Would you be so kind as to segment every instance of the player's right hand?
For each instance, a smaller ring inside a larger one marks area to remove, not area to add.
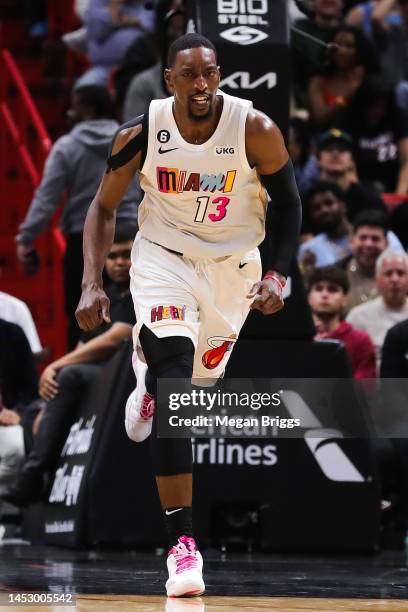
[[[89,331],[94,329],[100,325],[103,321],[109,323],[111,322],[109,312],[110,301],[103,289],[99,287],[84,288],[82,293],[75,315],[80,328],[85,331]]]

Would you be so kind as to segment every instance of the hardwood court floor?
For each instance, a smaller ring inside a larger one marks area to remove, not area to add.
[[[221,597],[207,596],[199,598],[183,599],[168,599],[158,596],[77,595],[76,606],[66,606],[58,607],[58,612],[69,612],[75,610],[79,612],[109,612],[119,610],[123,612],[263,612],[266,610],[288,612],[369,612],[406,612],[408,608],[408,600],[342,599],[308,598],[230,597]],[[0,612],[55,612],[56,608],[45,606],[32,606],[28,607],[16,606],[11,607],[0,606]]]
[[[0,545],[0,595],[19,592],[77,593],[77,606],[42,606],[0,606],[1,611],[10,612],[21,608],[21,612],[72,612],[76,609],[82,612],[140,611],[187,612],[245,612],[266,610],[291,612],[363,612],[367,611],[408,612],[408,561],[404,552],[387,551],[379,554],[363,555],[318,555],[221,553],[215,550],[204,550],[204,571],[207,593],[204,597],[188,599],[166,599],[163,594],[166,577],[165,560],[163,556],[152,551],[102,550],[72,550],[55,547]]]

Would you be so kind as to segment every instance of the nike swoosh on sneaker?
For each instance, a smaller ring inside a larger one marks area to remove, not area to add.
[[[247,265],[248,262],[243,262],[245,263],[239,263],[239,269],[241,269],[246,265]]]
[[[182,510],[184,508],[177,508],[179,509],[175,509],[170,511],[166,509],[165,512],[166,515],[170,515],[177,512]]]
[[[178,147],[174,148],[166,149],[162,149],[161,145],[158,150],[158,153],[161,154],[167,153],[175,150],[179,148]]]

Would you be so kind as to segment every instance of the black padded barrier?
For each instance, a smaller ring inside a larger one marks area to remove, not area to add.
[[[196,461],[194,475],[195,498],[194,515],[196,532],[202,545],[218,545],[249,541],[255,546],[266,550],[321,551],[356,551],[373,550],[377,544],[379,527],[379,497],[370,442],[363,439],[330,439],[317,449],[310,449],[304,440],[251,439],[203,440],[195,440]],[[129,343],[105,366],[98,385],[92,389],[82,403],[75,418],[76,424],[82,418],[80,430],[86,432],[86,424],[96,415],[88,451],[62,456],[58,468],[65,469],[64,476],[71,476],[74,468],[85,467],[75,500],[75,487],[66,483],[59,488],[64,494],[59,502],[49,503],[46,509],[46,542],[68,546],[92,546],[147,547],[162,545],[166,542],[150,460],[149,443],[136,444],[128,440],[123,425],[125,400],[135,384],[131,367],[131,347]],[[347,376],[350,372],[344,349],[336,342],[321,343],[243,340],[235,346],[228,370],[229,377],[249,376],[268,377],[272,373],[277,376]],[[334,481],[322,469],[327,461],[343,462],[347,472],[361,475],[355,480]],[[85,449],[86,434],[71,438],[71,451]],[[233,445],[230,464],[226,462],[226,447]],[[356,404],[349,403],[344,412],[356,410]]]

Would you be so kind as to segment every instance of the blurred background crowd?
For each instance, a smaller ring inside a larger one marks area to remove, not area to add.
[[[41,498],[44,474],[54,466],[72,417],[71,406],[98,373],[100,367],[131,335],[134,316],[129,291],[130,248],[137,229],[137,206],[143,195],[136,179],[119,207],[116,239],[106,262],[105,275],[111,301],[111,323],[90,334],[81,334],[73,316],[81,291],[82,263],[82,232],[86,213],[104,170],[110,143],[120,124],[145,112],[151,99],[168,97],[163,77],[167,47],[186,30],[187,22],[183,0],[159,0],[153,4],[137,0],[68,0],[71,29],[58,37],[50,36],[50,4],[47,0],[10,2],[10,15],[18,4],[24,41],[33,61],[42,67],[40,99],[48,86],[54,101],[41,113],[53,141],[40,180],[13,238],[16,257],[27,275],[36,275],[45,263],[38,258],[36,243],[50,225],[58,206],[63,211],[58,222],[65,242],[63,290],[67,324],[67,352],[53,355],[40,341],[28,305],[6,292],[0,292],[0,447],[3,458],[0,468],[0,494],[19,507]],[[303,204],[303,222],[298,258],[316,328],[316,340],[336,339],[344,343],[356,378],[407,377],[408,366],[408,0],[289,0],[291,35],[292,82],[290,124],[287,142]]]

